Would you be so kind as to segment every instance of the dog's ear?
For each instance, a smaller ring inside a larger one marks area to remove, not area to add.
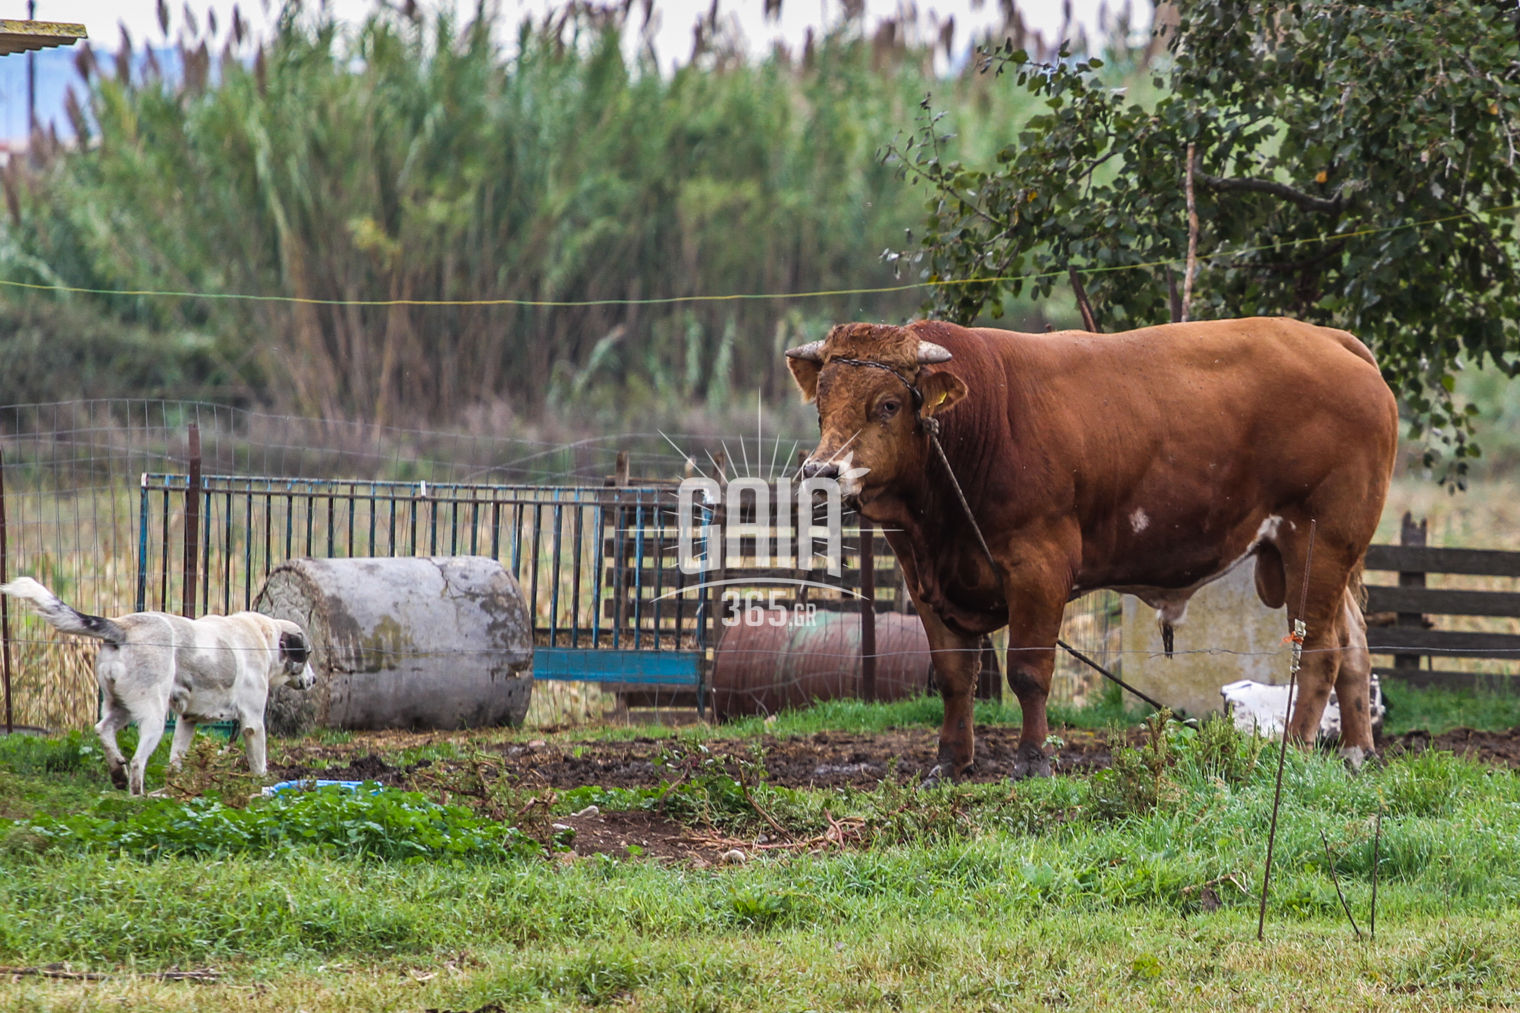
[[[282,632],[280,636],[280,652],[286,663],[296,669],[305,665],[309,660],[311,652],[310,646],[303,633],[296,631],[294,632]]]

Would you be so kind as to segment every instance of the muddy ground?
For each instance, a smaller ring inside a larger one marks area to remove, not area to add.
[[[825,732],[799,738],[724,739],[719,729],[702,741],[709,757],[763,764],[767,782],[795,788],[874,787],[885,778],[904,782],[922,778],[933,764],[938,729],[912,728],[869,734]],[[705,755],[674,736],[621,741],[561,739],[484,744],[471,773],[485,781],[503,779],[529,791],[594,786],[644,789],[680,779],[698,767]],[[574,854],[640,855],[658,859],[715,862],[739,849],[746,857],[767,848],[796,847],[797,841],[740,841],[677,823],[651,811],[594,813],[560,819],[575,830]],[[435,789],[441,780],[431,761],[397,767],[382,756],[467,733],[357,733],[351,741],[337,745],[294,743],[270,767],[271,774],[287,779],[312,778],[373,781],[399,787]],[[1497,766],[1520,768],[1520,727],[1502,733],[1459,729],[1435,736],[1417,731],[1379,741],[1379,748],[1386,756],[1435,748]],[[1082,774],[1110,766],[1113,746],[1103,734],[1067,729],[1053,761],[1057,773]],[[998,781],[1009,777],[1018,736],[1017,728],[992,727],[978,731],[976,781]]]

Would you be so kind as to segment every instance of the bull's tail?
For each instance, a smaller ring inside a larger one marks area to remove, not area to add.
[[[127,631],[111,619],[81,613],[64,602],[37,581],[29,577],[22,577],[0,586],[0,593],[31,602],[37,612],[50,624],[61,632],[99,639],[112,646],[119,646],[127,641]]]

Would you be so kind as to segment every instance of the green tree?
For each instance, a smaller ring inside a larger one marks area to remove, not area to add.
[[[1010,45],[983,53],[984,68],[1032,94],[1046,106],[987,166],[973,166],[942,156],[947,134],[928,105],[917,131],[889,153],[908,178],[929,187],[930,209],[919,255],[928,279],[938,283],[927,309],[960,321],[1000,313],[1002,300],[1026,290],[1045,297],[1072,272],[1082,281],[1106,330],[1173,319],[1285,314],[1346,328],[1369,342],[1425,444],[1425,462],[1459,485],[1476,450],[1469,437],[1472,408],[1455,405],[1453,372],[1465,360],[1495,363],[1513,377],[1520,369],[1520,276],[1513,265],[1520,184],[1520,15],[1513,4],[1472,0],[1305,0],[1289,4],[1250,0],[1183,0],[1169,58],[1154,77],[1161,97],[1147,106],[1108,86],[1096,58],[1038,64]]]

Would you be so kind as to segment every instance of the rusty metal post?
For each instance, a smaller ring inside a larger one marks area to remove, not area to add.
[[[872,703],[877,699],[876,684],[877,664],[876,625],[875,618],[874,527],[862,518],[860,525],[860,590],[863,597],[858,603],[861,617],[860,652],[861,662],[861,693],[864,700]]]
[[[7,736],[13,733],[13,719],[10,628],[7,596],[0,595],[0,660],[0,666],[3,670],[5,724]],[[8,582],[8,538],[6,504],[5,499],[3,450],[0,450],[0,583]]]
[[[188,430],[189,458],[188,479],[185,503],[185,534],[183,564],[183,586],[182,615],[193,618],[195,614],[195,604],[198,570],[201,491],[201,451],[198,424],[191,423]]]

